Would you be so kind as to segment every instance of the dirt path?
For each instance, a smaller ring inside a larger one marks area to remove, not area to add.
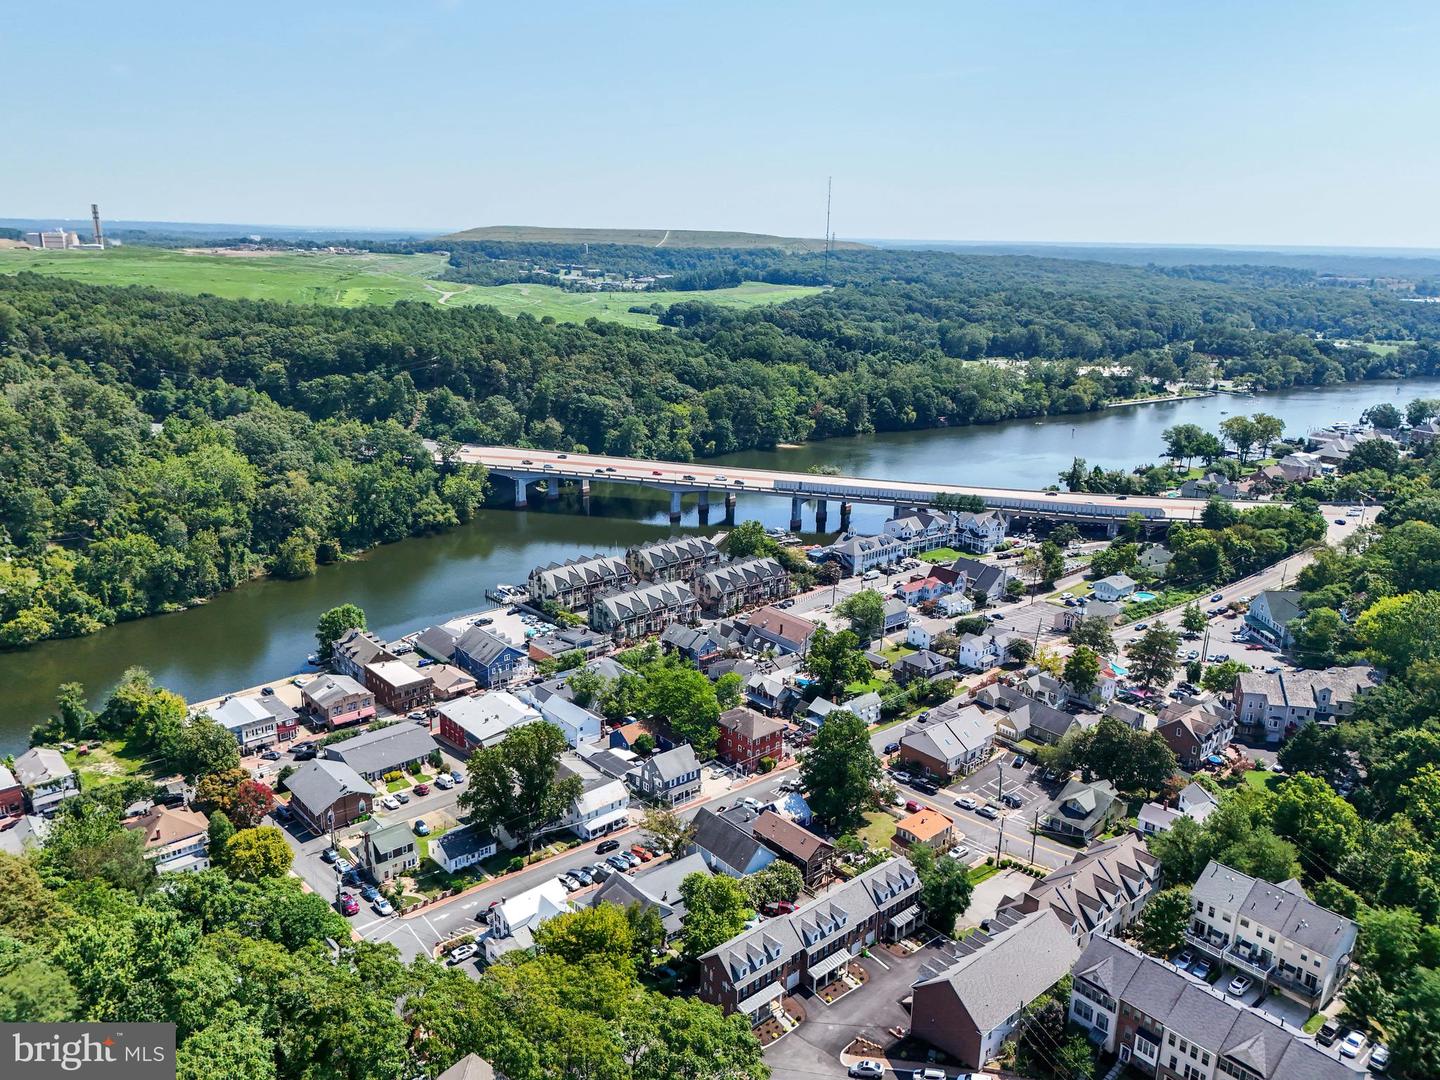
[[[657,248],[661,247],[668,239],[671,231],[667,229],[659,242],[654,246]]]
[[[427,281],[424,286],[428,290],[436,293],[440,297],[437,303],[442,306],[452,297],[466,291],[466,287],[462,286],[454,290],[446,291]]]

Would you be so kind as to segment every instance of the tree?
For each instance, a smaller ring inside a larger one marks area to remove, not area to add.
[[[871,589],[863,589],[851,595],[836,606],[835,613],[849,620],[851,629],[861,641],[868,641],[882,636],[885,622],[884,607],[884,599],[878,591]]]
[[[476,751],[467,764],[469,781],[459,800],[460,807],[470,813],[475,823],[492,832],[501,829],[532,848],[536,837],[564,815],[583,790],[579,776],[558,774],[561,756],[569,748],[564,733],[551,723],[540,721],[511,730],[499,744]]]
[[[1190,634],[1199,634],[1204,631],[1208,623],[1208,618],[1197,602],[1192,601],[1183,609],[1181,617],[1181,627]]]
[[[1081,539],[1081,533],[1076,526],[1068,522],[1064,522],[1050,530],[1049,539],[1062,548],[1074,543]]]
[[[1333,665],[1344,629],[1344,625],[1338,612],[1331,608],[1322,606],[1313,608],[1288,624],[1293,640],[1293,650],[1298,661],[1305,667],[1324,668]]]
[[[643,814],[639,824],[641,829],[667,854],[674,858],[682,856],[690,846],[695,834],[695,827],[692,822],[684,820],[672,810],[664,808],[648,808]]]
[[[871,749],[867,727],[857,716],[847,711],[838,711],[830,714],[817,733],[801,766],[801,778],[813,812],[822,820],[831,823],[835,832],[843,832],[858,822],[865,808],[873,802],[873,792],[882,775],[879,763]]]
[[[293,853],[280,830],[272,825],[242,829],[229,838],[224,849],[224,866],[232,877],[240,881],[254,882],[267,878],[278,878],[288,873],[293,861]]]
[[[941,934],[953,935],[956,921],[969,906],[974,891],[967,868],[958,860],[936,856],[927,846],[917,845],[910,850],[910,858],[920,880],[927,922]]]
[[[565,686],[569,691],[572,699],[577,706],[588,709],[603,697],[608,681],[605,676],[593,669],[581,667],[574,670],[565,681]]]
[[[209,817],[207,832],[207,848],[212,865],[223,866],[227,842],[236,834],[236,830],[226,814],[220,810],[215,810]]]
[[[1391,477],[1399,470],[1400,458],[1397,446],[1387,439],[1371,438],[1361,442],[1347,455],[1340,465],[1340,471],[1343,476],[1375,470]]]
[[[1412,593],[1380,599],[1363,612],[1356,622],[1356,634],[1373,662],[1397,675],[1404,675],[1416,662],[1440,659],[1440,635],[1433,632],[1440,623],[1440,592]]]
[[[1284,422],[1273,415],[1262,413],[1256,413],[1251,418],[1256,443],[1260,450],[1262,456],[1268,454],[1271,445],[1280,439],[1284,431]]]
[[[1131,661],[1131,676],[1149,691],[1170,681],[1179,663],[1176,657],[1179,641],[1179,634],[1156,624],[1145,632],[1142,637],[1126,646],[1126,655]]]
[[[741,559],[762,556],[773,556],[779,548],[776,542],[767,535],[761,522],[754,520],[747,520],[735,526],[728,535],[725,542],[726,549],[732,559]]]
[[[682,950],[687,957],[695,959],[738,934],[743,929],[751,908],[739,881],[726,875],[713,875],[697,872],[689,875],[682,881],[680,890],[686,909],[682,922]]]
[[[1162,438],[1165,444],[1167,457],[1176,462],[1183,462],[1187,468],[1194,457],[1198,455],[1201,441],[1206,433],[1199,425],[1187,423],[1173,426],[1162,432]]]
[[[367,629],[365,612],[355,604],[347,603],[332,608],[323,613],[317,625],[316,637],[318,645],[317,656],[322,663],[328,662],[332,657],[334,643],[350,629]]]
[[[804,888],[803,876],[795,866],[782,860],[778,860],[741,880],[741,885],[752,907],[759,909],[766,904],[777,901],[795,902]]]
[[[1387,402],[1383,402],[1366,409],[1361,415],[1361,422],[1382,429],[1398,429],[1404,421],[1402,414],[1394,404]],[[1411,402],[1412,407],[1418,402]]]
[[[1071,629],[1068,637],[1072,645],[1089,647],[1102,656],[1115,654],[1116,647],[1110,623],[1104,618],[1097,616],[1081,618]]]
[[[631,930],[634,955],[637,961],[642,963],[659,954],[664,948],[667,936],[662,917],[657,906],[633,901],[625,906],[624,911]]]
[[[239,749],[234,735],[208,716],[202,715],[193,718],[179,730],[163,749],[175,769],[192,780],[205,775],[224,772],[239,767]]]
[[[1006,643],[1005,654],[1009,662],[1022,665],[1026,664],[1034,656],[1034,647],[1030,640],[1018,637],[1013,637]]]
[[[634,939],[631,924],[624,911],[614,904],[603,903],[578,911],[557,915],[539,925],[534,932],[535,943],[542,954],[554,954],[574,965],[596,960],[609,965],[630,965],[634,951]]]
[[[56,711],[51,717],[47,726],[51,738],[78,742],[92,731],[97,715],[88,708],[87,698],[82,684],[78,682],[67,682],[60,685],[56,694]]]
[[[1259,440],[1260,434],[1254,421],[1249,417],[1236,414],[1221,421],[1219,426],[1222,437],[1235,447],[1240,463],[1245,464],[1252,450]]]
[[[126,829],[120,824],[119,811],[83,797],[65,802],[53,821],[42,852],[43,865],[62,877],[74,882],[101,881],[118,890],[138,894],[147,892],[154,883],[155,871],[144,856],[144,835],[137,830]]]
[[[1166,889],[1150,898],[1133,928],[1133,937],[1139,947],[1154,956],[1168,959],[1184,942],[1184,935],[1189,923],[1191,904],[1190,888],[1182,885]]]
[[[1083,696],[1088,695],[1098,682],[1100,671],[1100,656],[1092,649],[1084,645],[1078,645],[1066,660],[1063,675],[1064,680],[1077,695]]]
[[[1201,676],[1199,685],[1205,690],[1214,693],[1229,693],[1234,689],[1236,677],[1252,669],[1241,661],[1230,659],[1207,667]]]
[[[647,670],[641,713],[655,724],[668,729],[677,740],[690,743],[702,761],[713,757],[718,743],[718,725],[719,709],[714,686],[701,672],[672,658]]]
[[[202,776],[196,786],[196,803],[207,813],[220,810],[240,829],[254,828],[274,804],[273,791],[266,785],[252,779],[244,769],[236,768],[219,773]]]
[[[1165,870],[1167,880],[1188,883],[1196,881],[1210,860],[1214,849],[1211,837],[1201,824],[1188,817],[1181,817],[1175,821],[1171,828],[1150,838],[1149,845],[1153,853],[1159,857]]]
[[[805,668],[814,680],[819,697],[832,697],[840,693],[850,683],[864,679],[870,674],[870,664],[860,647],[860,640],[854,631],[846,630],[835,632],[821,623],[813,633],[805,657]]]

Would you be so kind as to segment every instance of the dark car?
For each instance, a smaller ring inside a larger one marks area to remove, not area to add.
[[[935,784],[930,781],[922,779],[918,779],[913,781],[911,786],[924,794],[931,795],[936,795],[939,789]]]
[[[428,784],[425,783],[421,783],[413,787],[413,793],[418,796],[424,796],[430,794],[430,788]]]
[[[333,847],[327,847],[321,854],[322,861],[328,864],[332,864],[336,862],[339,856],[338,850]]]
[[[1022,806],[1024,802],[1023,798],[1015,792],[1007,792],[1002,798],[1002,802],[1013,808],[1018,808]]]
[[[360,895],[366,902],[370,902],[377,898],[380,894],[378,889],[375,885],[366,883],[360,890]]]
[[[893,742],[886,745],[883,752],[887,754],[897,753],[900,749],[900,744],[897,742]]]
[[[597,846],[596,853],[604,855],[618,850],[620,846],[618,841],[611,839],[603,841]]]
[[[1325,1046],[1333,1045],[1340,1036],[1340,1027],[1337,1021],[1333,1019],[1327,1019],[1316,1034],[1315,1038],[1318,1044]]]
[[[761,907],[761,913],[768,917],[774,917],[780,915],[793,913],[797,906],[792,902],[781,900],[777,900],[768,902]]]
[[[314,744],[307,742],[294,747],[292,754],[293,759],[298,762],[312,760],[317,757],[318,752]]]
[[[274,761],[280,760],[282,756],[279,751],[273,749],[265,751],[261,756],[263,760]]]

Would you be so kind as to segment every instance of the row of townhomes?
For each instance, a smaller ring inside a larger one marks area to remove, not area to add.
[[[1369,666],[1357,665],[1319,670],[1276,671],[1269,673],[1249,671],[1237,676],[1233,696],[1235,720],[1241,734],[1273,744],[1281,742],[1309,723],[1328,721],[1351,714],[1358,698],[1376,682],[1376,673]]]

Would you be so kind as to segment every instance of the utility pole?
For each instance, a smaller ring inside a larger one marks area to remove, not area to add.
[[[1033,867],[1035,862],[1035,858],[1038,824],[1038,809],[1032,812],[1032,844],[1030,858],[1030,862]]]
[[[1003,855],[1003,844],[1005,823],[1006,819],[1002,816],[999,820],[999,829],[997,841],[997,851],[996,858],[997,866]]]

